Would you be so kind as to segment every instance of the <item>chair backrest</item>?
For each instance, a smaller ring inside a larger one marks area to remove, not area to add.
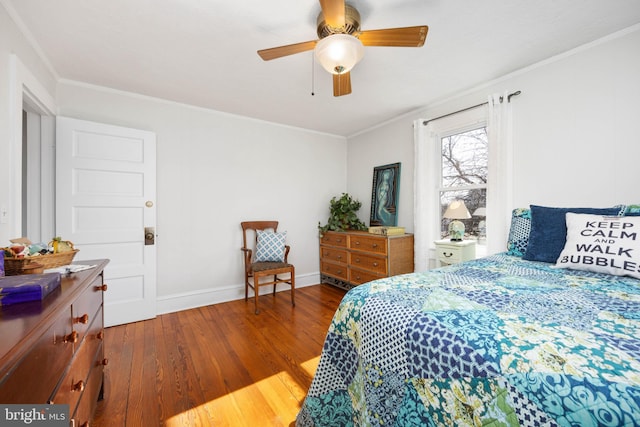
[[[277,233],[278,221],[246,221],[240,223],[243,230],[243,247],[246,248],[252,249],[255,244],[257,237],[256,230],[262,230],[273,229],[273,231]],[[251,247],[247,245],[248,241],[247,236],[251,236],[253,233],[253,239],[249,241]]]

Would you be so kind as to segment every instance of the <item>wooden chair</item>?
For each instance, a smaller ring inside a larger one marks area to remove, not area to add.
[[[257,230],[263,231],[272,230],[277,233],[278,221],[247,221],[241,223],[243,234],[243,246],[241,249],[244,255],[245,279],[245,302],[248,298],[248,290],[250,286],[254,290],[255,308],[255,314],[259,314],[258,305],[259,287],[267,285],[273,285],[273,293],[275,296],[277,284],[284,283],[291,286],[291,300],[292,306],[295,306],[295,267],[287,261],[288,256],[290,249],[289,245],[285,245],[284,250],[284,261],[255,261],[258,236]],[[280,278],[280,274],[288,274],[290,277]]]

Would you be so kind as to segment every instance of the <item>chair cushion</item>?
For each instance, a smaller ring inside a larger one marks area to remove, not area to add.
[[[288,263],[282,262],[257,262],[251,264],[251,272],[258,272],[268,270],[287,268],[292,267],[292,265]]]
[[[256,252],[254,262],[284,262],[286,232],[278,232],[257,230],[257,239]]]

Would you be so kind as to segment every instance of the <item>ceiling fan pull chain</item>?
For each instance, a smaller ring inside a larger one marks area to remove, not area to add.
[[[312,60],[312,74],[311,72],[312,88],[311,95],[314,96],[315,96],[314,86],[315,84],[315,56],[312,52],[311,56]]]

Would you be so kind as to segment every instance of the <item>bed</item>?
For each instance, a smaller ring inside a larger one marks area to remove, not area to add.
[[[297,427],[366,425],[413,426],[640,426],[640,282],[639,278],[575,268],[557,268],[559,264],[527,259],[511,248],[506,252],[443,268],[382,279],[354,288],[347,293],[336,312],[328,332],[315,376],[296,421]],[[639,261],[635,249],[620,250],[622,256],[633,254],[635,262]],[[574,233],[567,229],[563,241],[570,242]],[[640,217],[633,222],[640,229]]]

